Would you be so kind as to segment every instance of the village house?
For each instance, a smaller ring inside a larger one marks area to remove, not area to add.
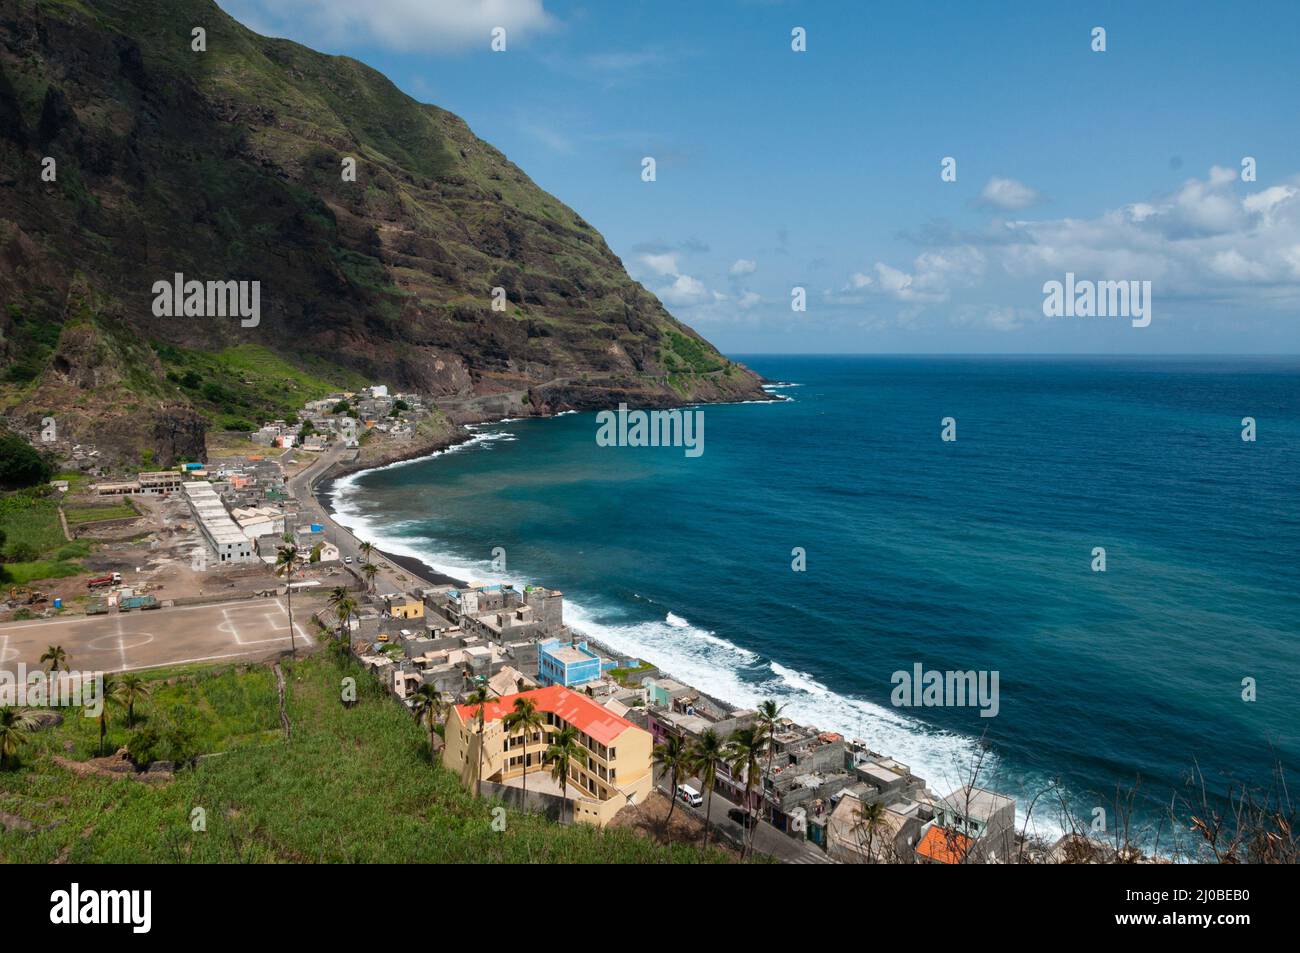
[[[833,859],[846,863],[866,863],[889,864],[914,862],[914,848],[919,840],[923,822],[917,801],[881,808],[879,821],[874,825],[863,816],[864,801],[852,791],[846,791],[838,798],[829,820],[825,845],[828,853]]]
[[[973,862],[978,863],[1005,863],[1015,859],[1015,802],[1013,798],[967,784],[935,803],[933,820],[923,829],[915,851],[918,862],[953,864]]]
[[[557,685],[502,697],[486,704],[483,733],[480,737],[477,705],[456,705],[449,712],[445,732],[444,765],[457,774],[468,789],[474,787],[482,748],[484,781],[509,784],[527,772],[540,776],[549,769],[542,762],[551,737],[567,724],[575,728],[581,755],[570,764],[568,786],[574,820],[604,827],[625,805],[642,803],[652,791],[651,735],[582,694]],[[542,716],[542,727],[528,738],[526,756],[523,730],[506,731],[504,721],[518,699],[530,699]]]

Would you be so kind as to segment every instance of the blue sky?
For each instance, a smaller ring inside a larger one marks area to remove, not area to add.
[[[360,59],[385,73],[409,95],[456,112],[535,180],[597,226],[630,271],[673,312],[728,352],[1297,353],[1300,344],[1300,3],[908,3],[752,0],[575,2],[552,0],[219,0],[223,8],[254,29]],[[1043,284],[1069,273],[1090,280],[1151,281],[1152,323],[1138,328],[1125,318],[1045,318]],[[506,52],[490,50],[492,27],[506,27]],[[791,311],[791,288],[807,289],[807,311]],[[940,181],[941,160],[956,158],[956,182]],[[792,28],[806,29],[807,52],[791,51]],[[656,182],[640,179],[644,156],[657,159]],[[1256,182],[1241,181],[1242,158],[1256,160]],[[1092,29],[1106,28],[1106,52],[1092,51]]]

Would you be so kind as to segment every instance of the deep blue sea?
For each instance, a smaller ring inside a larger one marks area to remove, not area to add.
[[[740,357],[789,398],[781,403],[705,406],[704,454],[689,459],[680,448],[600,447],[594,413],[484,426],[474,441],[440,455],[350,477],[335,489],[340,517],[376,544],[463,578],[542,583],[565,591],[570,623],[616,649],[646,658],[711,694],[746,706],[776,696],[796,720],[859,738],[911,765],[941,795],[962,782],[986,745],[979,782],[1018,795],[1022,807],[1055,778],[1085,817],[1137,783],[1140,812],[1154,820],[1197,766],[1219,796],[1236,780],[1266,785],[1276,762],[1300,769],[1300,358]],[[927,670],[998,671],[1000,712],[982,719],[976,707],[895,708],[891,675],[920,663]],[[1035,816],[1045,833],[1060,827],[1058,810],[1039,806]],[[956,418],[956,442],[941,441],[941,419]],[[494,546],[505,549],[507,572],[491,572]],[[1106,548],[1106,572],[1092,571],[1094,546]],[[1246,416],[1257,420],[1257,441],[1240,438]],[[792,570],[793,548],[806,550],[806,571]],[[1257,700],[1242,700],[1245,678],[1256,680]]]

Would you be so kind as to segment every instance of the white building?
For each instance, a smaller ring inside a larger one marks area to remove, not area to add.
[[[200,529],[218,564],[234,562],[250,562],[256,559],[252,541],[231,517],[211,484],[206,481],[194,481],[183,484],[183,488]]]

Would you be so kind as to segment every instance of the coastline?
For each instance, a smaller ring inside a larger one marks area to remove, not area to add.
[[[392,454],[378,460],[360,464],[356,461],[336,463],[314,480],[311,489],[314,500],[337,530],[358,539],[354,532],[338,520],[334,504],[335,483],[343,478],[406,463],[432,459],[453,448],[471,442],[478,435],[458,423],[455,438],[428,443],[403,454]],[[467,589],[473,580],[462,579],[437,570],[419,557],[394,553],[375,545],[375,551],[413,577],[415,581],[429,586],[450,585]],[[585,632],[577,626],[569,625],[571,632],[610,658],[621,659],[629,656]],[[523,419],[547,419],[581,411],[565,410],[557,413],[524,417],[507,417],[468,424],[474,427],[487,427]],[[790,398],[769,392],[770,399],[718,402],[723,404],[742,403],[779,403]],[[695,689],[721,707],[737,707],[735,703]],[[662,677],[673,678],[672,672],[651,658],[642,658],[655,667]],[[785,382],[769,382],[765,380],[762,385],[766,389],[799,386]],[[694,404],[685,406],[712,406]]]

